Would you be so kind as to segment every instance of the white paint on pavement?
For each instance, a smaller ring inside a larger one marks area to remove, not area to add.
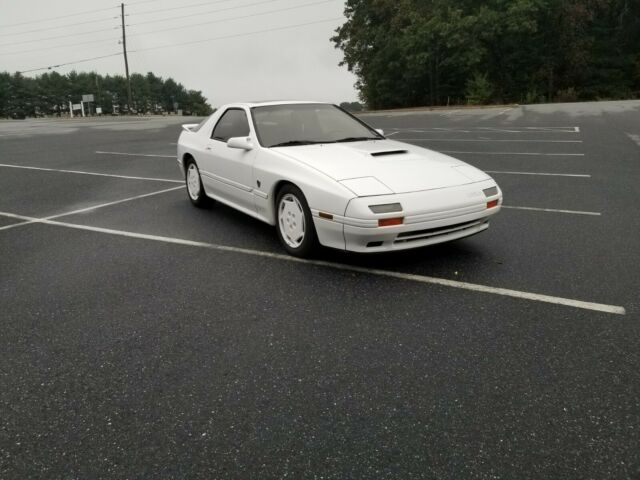
[[[416,127],[412,126],[410,127],[387,127],[387,129],[392,130],[404,131],[422,133],[448,131],[446,132],[469,133],[474,133],[481,132],[486,133],[490,132],[503,133],[565,133],[573,134],[580,133],[580,128],[576,126],[566,127],[521,126],[503,127]]]
[[[459,139],[425,138],[397,138],[397,140],[406,141],[415,141],[438,142],[473,142],[471,143],[480,142],[503,143],[583,143],[583,140],[545,140],[533,139],[529,140],[523,139],[488,139],[484,138],[480,139]],[[394,133],[400,133],[399,131]]]
[[[625,307],[591,302],[490,286],[434,277],[361,267],[325,261],[301,259],[287,255],[268,252],[170,237],[145,234],[55,221],[50,219],[40,219],[7,213],[1,211],[0,214],[12,218],[17,218],[32,223],[40,223],[107,234],[174,244],[211,249],[221,251],[267,258],[283,261],[312,265],[368,275],[373,275],[426,284],[430,284],[534,301],[614,314],[625,315]]]
[[[502,205],[501,208],[522,210],[535,211],[546,212],[559,213],[594,216],[601,216],[601,213],[597,212],[583,211],[579,211],[556,209],[550,209],[533,207],[515,206],[510,206]]]
[[[176,155],[151,154],[134,153],[122,152],[97,151],[96,151],[95,150],[94,154],[107,155],[132,156],[145,157],[149,157],[170,158],[176,158]]]
[[[437,150],[442,153],[453,154],[464,154],[487,155],[510,155],[533,156],[584,156],[584,153],[551,153],[529,152],[498,152],[464,151]]]
[[[507,171],[497,171],[485,170],[486,173],[499,174],[522,175],[528,175],[549,176],[572,177],[587,178],[591,178],[591,175],[585,174],[575,174],[553,173],[527,172]]]
[[[0,167],[25,169],[34,170],[63,173],[80,174],[96,176],[111,177],[116,178],[138,180],[157,181],[161,182],[182,183],[184,182],[182,180],[168,179],[148,177],[128,176],[93,172],[59,169],[19,165],[9,164],[0,164]]]
[[[21,217],[24,218],[28,218],[29,220],[19,223],[0,227],[0,231],[14,228],[33,223],[41,223],[58,218],[75,214],[84,213],[98,209],[123,203],[156,195],[184,188],[183,185],[149,193],[135,196],[102,204],[91,206],[76,210],[50,216],[43,218]],[[12,218],[20,218],[21,216],[17,215],[13,215]],[[8,217],[12,215],[4,215]]]
[[[635,143],[639,146],[640,146],[640,135],[636,134],[626,133],[627,136]]]

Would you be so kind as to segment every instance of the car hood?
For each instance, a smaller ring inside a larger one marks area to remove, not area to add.
[[[486,180],[490,178],[487,174],[461,161],[434,151],[390,140],[371,141],[325,144],[273,148],[274,151],[292,158],[320,171],[346,186],[358,196],[404,193],[449,187]]]

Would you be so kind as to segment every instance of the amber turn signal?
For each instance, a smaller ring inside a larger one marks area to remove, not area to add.
[[[403,224],[403,217],[397,217],[393,218],[379,219],[378,222],[379,227],[392,226],[399,225]]]

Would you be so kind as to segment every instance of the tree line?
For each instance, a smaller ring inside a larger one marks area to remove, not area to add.
[[[135,73],[131,75],[132,105],[128,105],[126,77],[118,75],[100,75],[94,72],[71,72],[63,76],[56,72],[47,73],[34,77],[26,77],[19,73],[0,72],[0,117],[17,118],[44,116],[60,116],[69,114],[69,103],[79,104],[84,94],[94,94],[93,113],[98,106],[104,114],[148,113],[155,114],[174,112],[179,109],[186,113],[199,116],[209,115],[212,110],[201,91],[189,90],[171,78],[163,79],[150,72],[145,75]]]
[[[387,108],[426,105],[504,103],[525,103],[634,98],[640,97],[640,0],[347,0],[345,9],[346,23],[337,29],[332,41],[344,54],[343,62],[357,77],[356,87],[369,108]]]

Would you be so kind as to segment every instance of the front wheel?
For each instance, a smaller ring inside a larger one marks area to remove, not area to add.
[[[310,210],[303,194],[301,190],[293,185],[285,185],[278,193],[276,202],[277,212],[277,230],[279,239],[288,253],[297,257],[309,257],[317,245],[317,237]]]
[[[211,203],[204,190],[198,168],[194,160],[190,160],[187,166],[185,178],[189,198],[193,204],[198,207],[203,208],[207,206]]]

